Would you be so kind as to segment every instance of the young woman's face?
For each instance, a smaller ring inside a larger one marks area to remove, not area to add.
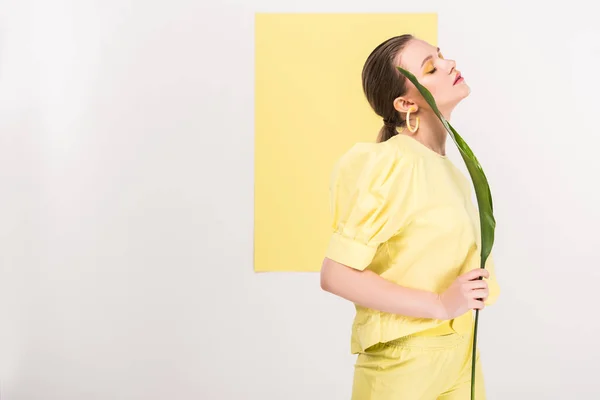
[[[460,101],[469,95],[470,89],[456,67],[455,61],[444,58],[438,48],[424,41],[417,39],[413,39],[406,46],[401,53],[396,61],[397,64],[414,74],[418,81],[429,90],[434,97],[439,108],[442,112],[447,111],[451,111]],[[420,108],[424,106],[428,108],[424,100],[418,93],[417,89],[408,81],[408,92],[406,98],[411,98]]]

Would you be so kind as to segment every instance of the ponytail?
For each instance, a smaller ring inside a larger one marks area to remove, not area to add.
[[[395,136],[399,133],[397,129],[399,126],[400,121],[394,118],[383,118],[384,125],[380,130],[377,138],[377,142],[384,142]]]

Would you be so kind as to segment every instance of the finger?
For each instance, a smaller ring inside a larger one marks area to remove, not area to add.
[[[485,277],[489,276],[489,272],[486,270],[482,268],[476,268],[462,275],[463,278],[467,281],[475,280],[480,278],[481,277]]]
[[[477,288],[469,291],[468,294],[470,296],[474,296],[483,293],[487,293],[489,292],[489,288],[485,287],[483,288]]]
[[[485,289],[476,289],[478,290],[474,290],[469,293],[469,297],[473,299],[481,300],[485,301],[488,298],[489,294],[489,290]]]
[[[464,281],[478,280],[480,277],[489,278],[489,271],[485,269],[481,268],[476,268],[462,275],[461,277]]]
[[[473,300],[470,304],[469,308],[477,310],[481,310],[485,308],[485,304],[484,301],[477,300]]]
[[[463,288],[468,291],[472,290],[481,289],[487,289],[489,284],[485,281],[481,280],[475,280],[473,281],[468,281],[463,284]]]

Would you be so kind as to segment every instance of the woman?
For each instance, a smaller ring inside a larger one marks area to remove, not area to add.
[[[331,194],[334,229],[321,270],[321,288],[353,302],[357,309],[352,331],[351,350],[357,355],[352,394],[352,400],[462,400],[470,398],[473,309],[482,309],[496,300],[499,290],[494,271],[493,258],[489,258],[485,269],[480,268],[480,229],[478,212],[471,199],[471,182],[446,157],[447,132],[416,89],[395,67],[400,66],[409,71],[432,93],[441,112],[448,120],[456,105],[471,92],[453,61],[443,58],[438,48],[407,34],[389,39],[377,47],[366,60],[362,76],[364,92],[372,108],[384,120],[377,143],[358,143],[340,158],[332,173]],[[478,351],[476,373],[476,399],[484,400],[485,392]]]

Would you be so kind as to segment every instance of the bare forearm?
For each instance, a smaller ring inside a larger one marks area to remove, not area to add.
[[[437,294],[431,292],[404,287],[391,282],[368,270],[359,271],[325,258],[321,271],[321,287],[325,290],[352,302],[360,306],[384,312],[412,317],[425,318],[439,318],[443,314],[440,309],[441,305]]]

